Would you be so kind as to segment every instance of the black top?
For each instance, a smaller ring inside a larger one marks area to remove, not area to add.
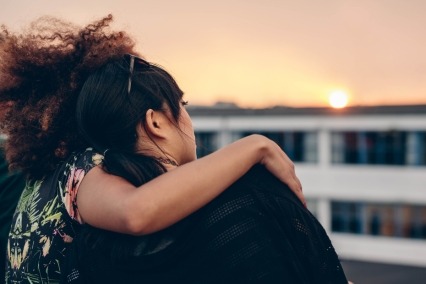
[[[71,263],[67,271],[74,276],[67,278],[76,280],[78,275],[89,283],[258,283],[343,283],[348,283],[334,249],[325,231],[317,220],[301,203],[289,189],[261,166],[256,166],[243,177],[210,203],[184,220],[165,230],[148,236],[137,237],[107,232],[89,227],[85,227],[79,236],[73,251],[75,258],[69,257]],[[76,264],[81,264],[79,272]]]

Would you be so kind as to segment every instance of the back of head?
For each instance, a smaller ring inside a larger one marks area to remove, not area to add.
[[[139,139],[136,130],[139,125],[144,126],[146,113],[150,109],[158,111],[170,111],[176,124],[180,114],[180,102],[183,94],[170,74],[160,67],[130,54],[127,54],[119,58],[111,60],[88,77],[82,89],[77,102],[76,115],[78,126],[82,134],[82,138],[99,152],[104,153],[104,169],[109,172],[123,177],[136,185],[143,183],[157,175],[165,169],[153,158],[139,153],[137,148]]]
[[[85,141],[79,137],[75,115],[76,101],[80,91],[89,74],[114,58],[121,58],[124,54],[133,52],[134,43],[126,33],[109,30],[109,26],[113,19],[111,15],[81,28],[55,18],[44,17],[32,23],[29,29],[22,33],[18,34],[11,32],[3,26],[0,32],[0,52],[2,59],[0,63],[0,102],[8,102],[12,107],[0,123],[1,131],[9,137],[5,146],[7,159],[11,168],[21,169],[31,177],[37,179],[42,177],[54,169],[56,165],[73,151],[87,146]]]

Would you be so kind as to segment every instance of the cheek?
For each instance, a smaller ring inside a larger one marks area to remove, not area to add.
[[[187,113],[184,113],[181,118],[181,123],[180,121],[181,127],[181,128],[185,133],[187,135],[192,138],[195,138],[194,132],[192,124],[192,121]]]

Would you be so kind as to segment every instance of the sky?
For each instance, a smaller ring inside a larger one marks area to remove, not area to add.
[[[304,106],[327,106],[327,96],[334,90],[342,90],[349,94],[349,105],[426,104],[426,16],[426,1],[420,0],[218,0],[211,1],[193,0],[127,0],[117,1],[107,0],[75,1],[54,0],[0,0],[0,22],[12,30],[18,32],[40,16],[52,15],[80,25],[85,25],[110,13],[115,17],[113,28],[128,31],[137,42],[137,49],[147,60],[160,64],[174,76],[191,104],[212,104],[218,101],[234,102],[243,107],[265,107],[280,105],[299,107]]]

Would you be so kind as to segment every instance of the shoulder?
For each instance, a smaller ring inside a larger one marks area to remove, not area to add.
[[[297,206],[301,205],[303,208],[303,205],[297,197],[291,190],[288,186],[279,180],[264,167],[263,165],[257,164],[250,169],[250,170],[230,187],[234,190],[239,189],[251,192],[252,194],[261,195],[268,198],[279,198],[284,200]]]
[[[102,155],[95,151],[91,148],[88,148],[83,151],[76,152],[72,153],[66,164],[66,169],[68,167],[67,166],[73,168],[78,168],[86,170],[89,170],[94,167],[101,164],[103,160],[103,155]]]
[[[103,156],[95,151],[91,148],[88,148],[82,151],[72,153],[68,159],[64,162],[60,168],[59,178],[59,182],[66,184],[67,189],[72,185],[79,185],[86,174],[95,167],[102,164]]]
[[[59,185],[61,189],[61,194],[67,211],[71,218],[76,219],[80,224],[82,221],[77,206],[77,194],[84,177],[94,168],[102,163],[103,156],[98,153],[91,148],[87,148],[86,150],[73,153],[65,163],[62,169],[62,176],[59,180]]]

